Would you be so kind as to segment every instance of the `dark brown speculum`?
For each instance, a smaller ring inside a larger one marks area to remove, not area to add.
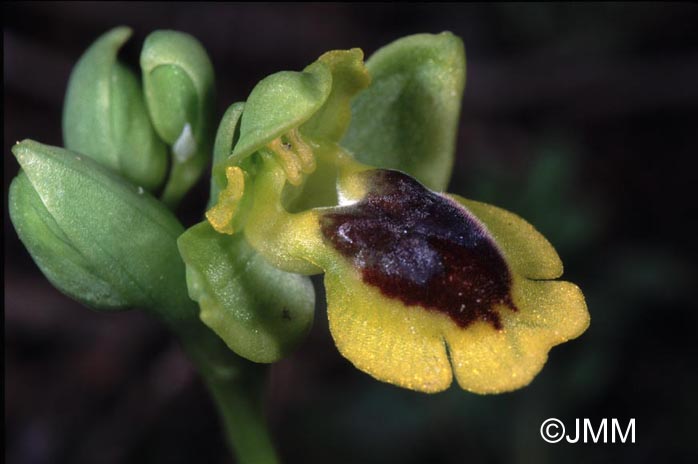
[[[506,262],[487,231],[465,209],[448,198],[430,191],[406,174],[388,170],[374,170],[361,173],[366,179],[368,192],[364,199],[351,205],[336,207],[321,217],[320,224],[324,237],[343,255],[351,260],[360,271],[364,282],[380,289],[385,296],[397,299],[408,305],[417,305],[447,314],[459,327],[465,327],[478,320],[487,322],[497,329],[502,329],[501,317],[495,308],[500,304],[516,312],[511,296],[512,278]]]

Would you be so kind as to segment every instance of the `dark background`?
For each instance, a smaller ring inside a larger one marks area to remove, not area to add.
[[[496,396],[476,396],[454,387],[438,395],[424,395],[377,382],[349,365],[337,352],[328,332],[324,307],[319,306],[313,331],[299,351],[273,367],[266,408],[273,434],[284,462],[439,463],[698,462],[696,438],[698,407],[696,276],[695,208],[698,146],[698,7],[694,4],[632,4],[354,5],[320,4],[279,5],[50,3],[4,6],[4,206],[9,182],[19,169],[9,147],[25,137],[61,146],[61,105],[71,67],[96,37],[115,25],[128,24],[136,30],[121,58],[135,65],[144,36],[160,27],[193,33],[210,53],[217,74],[218,116],[230,103],[244,99],[258,79],[282,69],[299,70],[329,49],[360,47],[368,54],[404,34],[450,30],[465,40],[468,74],[458,139],[457,159],[450,191],[509,209],[533,223],[556,246],[566,266],[565,278],[579,284],[586,296],[593,323],[581,338],[553,349],[546,367],[527,389]],[[21,463],[231,462],[205,389],[175,342],[157,322],[136,311],[108,315],[91,312],[61,295],[44,279],[17,238],[4,207],[5,261],[5,390],[6,462]],[[636,420],[637,444],[547,444],[538,436],[540,423],[556,416],[572,427],[576,418]],[[186,226],[199,221],[207,190],[202,182],[179,212]]]

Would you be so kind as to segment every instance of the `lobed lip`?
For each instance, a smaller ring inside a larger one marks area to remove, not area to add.
[[[533,226],[514,214],[494,206],[445,194],[431,192],[404,174],[390,171],[372,170],[358,173],[364,180],[364,194],[355,204],[317,211],[318,233],[328,252],[325,280],[330,330],[339,351],[359,369],[382,381],[426,393],[442,392],[456,379],[461,388],[479,394],[496,394],[524,387],[541,371],[552,347],[577,337],[589,327],[589,316],[582,293],[576,285],[555,279],[562,274],[562,265],[553,247]],[[385,265],[384,257],[394,258],[396,254],[405,260],[391,267]],[[438,259],[432,263],[424,249],[434,251]]]
[[[512,278],[507,264],[487,230],[470,214],[447,198],[430,191],[406,174],[391,170],[372,170],[362,173],[367,179],[367,192],[365,198],[349,206],[340,206],[321,216],[320,222],[323,235],[329,244],[352,262],[360,272],[364,282],[380,289],[385,296],[402,301],[405,305],[413,305],[448,315],[459,327],[464,328],[479,320],[489,323],[498,331],[503,328],[499,310],[501,306],[517,311],[511,296]]]

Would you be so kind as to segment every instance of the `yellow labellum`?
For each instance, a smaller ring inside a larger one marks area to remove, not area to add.
[[[545,238],[528,223],[514,214],[493,206],[452,196],[479,219],[496,242],[511,272],[511,295],[516,311],[494,302],[494,308],[501,319],[501,327],[497,328],[487,321],[477,320],[465,326],[459,325],[447,313],[417,305],[408,305],[399,299],[388,297],[383,289],[366,283],[361,273],[350,260],[335,251],[322,260],[328,301],[328,314],[330,330],[340,352],[358,368],[380,380],[414,390],[430,393],[441,391],[449,387],[454,376],[462,389],[481,394],[511,391],[527,385],[542,368],[552,347],[578,336],[589,326],[589,316],[583,296],[578,287],[568,282],[530,279],[552,279],[560,276],[562,268],[558,255]]]

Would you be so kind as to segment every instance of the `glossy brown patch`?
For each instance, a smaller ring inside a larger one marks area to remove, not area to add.
[[[503,328],[500,316],[494,305],[503,305],[515,311],[516,307],[511,298],[511,276],[506,263],[488,233],[465,209],[448,198],[430,191],[406,174],[388,170],[372,170],[361,174],[367,177],[368,193],[362,201],[348,206],[340,206],[323,215],[320,221],[324,237],[343,255],[350,259],[361,272],[363,281],[380,289],[386,296],[397,299],[408,305],[419,305],[427,309],[443,312],[462,328],[478,320],[487,322],[497,329]]]

